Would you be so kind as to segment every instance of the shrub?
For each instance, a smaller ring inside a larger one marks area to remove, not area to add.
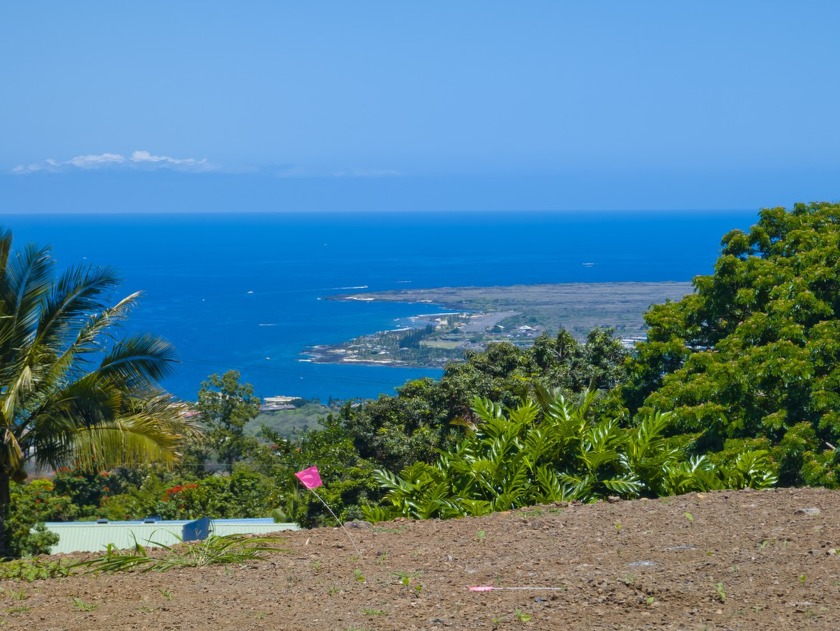
[[[706,456],[685,457],[685,439],[671,439],[664,436],[671,419],[669,414],[651,413],[631,428],[622,428],[616,418],[598,419],[593,413],[596,394],[585,391],[575,404],[557,393],[540,392],[540,402],[531,401],[507,411],[487,400],[474,399],[473,410],[480,420],[454,449],[442,453],[434,465],[418,463],[404,469],[400,476],[379,469],[373,473],[381,485],[388,490],[381,507],[366,507],[366,518],[376,521],[399,515],[422,518],[485,514],[540,503],[577,500],[592,501],[609,496],[628,498],[649,497],[721,488],[766,487],[776,482],[765,450],[739,453],[730,465],[716,466]]]

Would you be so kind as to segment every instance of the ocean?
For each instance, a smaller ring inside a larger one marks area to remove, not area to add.
[[[82,263],[114,266],[124,280],[119,296],[142,289],[144,297],[125,328],[131,332],[152,332],[168,339],[177,349],[180,364],[164,384],[176,396],[192,400],[206,376],[236,368],[260,396],[285,395],[324,400],[376,397],[415,377],[441,375],[440,370],[303,363],[301,353],[307,346],[340,342],[362,334],[395,327],[395,320],[436,309],[430,305],[327,301],[322,298],[341,293],[409,288],[613,281],[683,281],[712,272],[722,236],[732,228],[746,229],[758,219],[755,211],[693,212],[435,213],[220,214],[126,215],[5,215],[0,223],[13,231],[17,248],[26,243],[50,244],[60,266]]]

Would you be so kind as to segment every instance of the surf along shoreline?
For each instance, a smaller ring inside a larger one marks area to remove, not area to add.
[[[691,282],[649,282],[572,283],[478,287],[447,287],[424,289],[408,289],[325,296],[326,301],[397,302],[427,306],[437,311],[398,320],[396,328],[364,335],[338,344],[317,345],[306,348],[300,361],[333,364],[439,368],[450,362],[462,360],[467,350],[483,350],[490,343],[505,342],[528,347],[542,333],[554,334],[562,328],[581,341],[594,328],[612,328],[617,336],[628,346],[645,337],[646,331],[643,315],[652,305],[681,298],[693,290]]]

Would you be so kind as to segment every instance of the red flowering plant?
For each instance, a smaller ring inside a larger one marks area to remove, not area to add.
[[[175,485],[166,489],[161,498],[162,509],[161,510],[161,516],[170,519],[190,519],[202,516],[201,514],[200,499],[199,484],[194,482],[190,482]]]

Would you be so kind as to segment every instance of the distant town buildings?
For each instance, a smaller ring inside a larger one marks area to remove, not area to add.
[[[292,409],[296,408],[295,401],[302,401],[301,397],[279,396],[267,397],[263,399],[263,403],[260,407],[260,412],[269,412]]]

